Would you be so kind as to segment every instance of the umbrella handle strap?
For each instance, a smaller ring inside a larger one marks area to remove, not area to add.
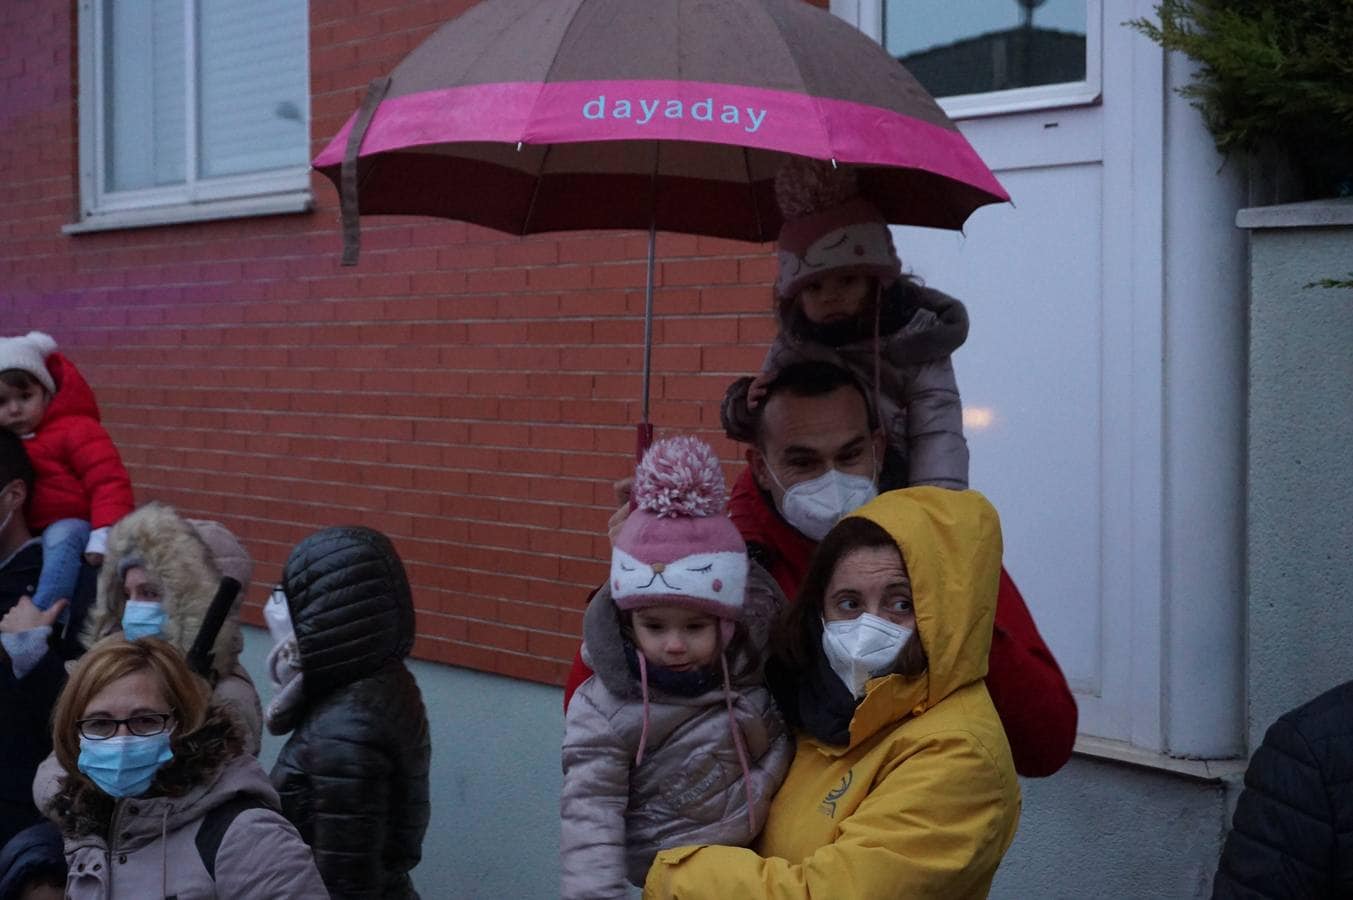
[[[341,264],[345,266],[355,266],[358,260],[360,243],[357,163],[362,143],[376,109],[387,92],[391,81],[388,75],[371,80],[348,136],[340,171],[340,207],[343,248]]]
[[[650,422],[645,421],[636,425],[636,451],[635,456],[636,462],[641,462],[646,451],[651,445],[653,441],[653,427]]]
[[[636,424],[636,449],[635,454],[636,462],[641,462],[645,453],[652,443],[653,439],[653,427],[650,422],[646,421]],[[631,497],[629,501],[629,508],[631,512],[638,507],[631,491]]]

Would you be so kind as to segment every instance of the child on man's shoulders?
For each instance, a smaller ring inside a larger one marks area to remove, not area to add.
[[[71,361],[56,351],[56,340],[36,330],[24,336],[0,338],[0,425],[23,439],[37,478],[27,508],[28,525],[42,536],[43,568],[32,602],[44,611],[59,599],[71,597],[79,574],[81,557],[95,567],[102,562],[109,527],[133,509],[132,484],[115,446],[101,423],[95,395]]]

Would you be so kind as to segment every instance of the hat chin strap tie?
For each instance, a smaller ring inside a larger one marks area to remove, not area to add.
[[[638,747],[635,759],[635,767],[639,766],[642,762],[645,750],[649,726],[649,694],[646,661],[644,653],[641,649],[637,654],[641,686],[642,706],[642,724]]]
[[[737,722],[734,710],[733,697],[725,647],[720,647],[720,660],[723,678],[725,699],[730,729],[742,774],[746,801],[749,830],[749,840],[757,834],[750,771],[749,756],[742,731]]]
[[[884,291],[881,280],[875,278],[874,324],[873,359],[874,376],[873,381],[873,405],[880,429],[885,428],[882,419],[883,414],[881,404],[881,309]]]
[[[735,715],[731,682],[726,652],[729,639],[724,635],[731,630],[732,623],[726,620],[720,630],[721,643],[719,655],[723,680],[724,695],[730,730],[743,778],[750,838],[756,836],[757,828],[754,811],[754,801],[751,782],[749,756],[744,737]],[[643,708],[641,730],[635,760],[635,767],[641,765],[645,751],[649,727],[649,691],[646,658],[641,650],[637,655]]]

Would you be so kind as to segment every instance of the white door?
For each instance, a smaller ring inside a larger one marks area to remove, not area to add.
[[[1050,0],[1027,4],[1012,0],[833,0],[832,11],[881,41],[935,92],[962,93],[941,101],[1011,195],[1013,203],[976,211],[963,234],[924,229],[898,229],[895,235],[904,266],[967,304],[972,322],[969,342],[955,357],[972,460],[971,484],[991,498],[1003,516],[1006,566],[1022,591],[1079,700],[1081,734],[1162,751],[1161,714],[1161,410],[1163,68],[1158,50],[1120,22],[1150,12],[1109,0]]]

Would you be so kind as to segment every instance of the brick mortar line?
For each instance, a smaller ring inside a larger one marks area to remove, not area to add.
[[[339,506],[331,502],[299,500],[288,498],[262,498],[248,494],[208,493],[191,488],[166,486],[168,490],[201,496],[228,497],[253,500],[273,504],[287,504],[307,508],[312,507],[365,513],[379,515],[404,516],[423,521],[441,521],[452,518],[452,514],[429,514],[355,506]],[[561,554],[556,551],[537,551],[526,548],[503,547],[495,545],[436,539],[409,534],[400,536],[419,541],[438,541],[456,546],[506,550],[534,555],[551,555],[561,559],[588,561],[592,557],[580,557]],[[311,523],[273,518],[255,520],[282,525],[293,525],[309,527]],[[456,496],[472,496],[476,499],[501,501],[517,504],[528,502],[518,498],[482,497],[475,495],[451,495]],[[541,528],[567,534],[601,536],[601,532],[594,533],[578,530],[565,530],[557,528]],[[615,509],[610,506],[590,506],[585,508],[600,513]],[[485,524],[503,524],[499,522],[475,520]],[[455,517],[456,522],[466,521]]]
[[[545,500],[499,495],[486,495],[458,492],[439,492],[438,496],[466,497],[482,500],[496,500],[513,504],[524,503],[532,503],[540,505],[562,505],[565,501]],[[172,485],[158,485],[169,490],[179,490],[207,496],[252,499],[254,495],[224,491],[203,491],[192,488],[177,487]],[[615,507],[599,504],[586,504],[582,505],[568,505],[568,509],[588,509],[599,510],[611,509]],[[607,484],[606,478],[586,479],[577,478],[568,480],[585,481],[592,484]],[[386,490],[399,490],[405,492],[425,492],[429,489],[411,488],[394,489],[386,487]],[[426,514],[397,512],[396,515],[411,515],[422,518],[437,518]],[[388,510],[372,510],[361,507],[342,507],[380,513],[392,512]],[[286,501],[310,506],[312,501],[286,500]],[[255,475],[248,473],[240,473],[247,477],[276,477],[278,476]],[[550,477],[521,473],[517,477]],[[302,479],[289,479],[303,483],[311,483]],[[210,470],[218,477],[223,473],[218,471]]]
[[[471,444],[440,443],[412,438],[396,441],[379,438],[359,438],[331,437],[308,435],[276,435],[280,437],[301,437],[306,439],[343,441],[348,444],[356,440],[388,444],[392,443],[458,449],[489,449],[522,452],[560,454],[568,457],[607,456],[633,456],[633,450],[583,450]],[[292,453],[271,453],[259,451],[234,451],[187,447],[168,447],[162,445],[120,442],[118,446],[166,450],[196,451],[225,454],[237,458],[262,459],[284,459],[311,462],[336,462],[330,457],[299,456]],[[420,466],[409,464],[354,461],[352,466],[375,465],[397,468],[444,472],[464,472],[468,474],[504,474],[504,469],[459,468],[444,466]],[[517,471],[511,471],[507,474],[524,477],[546,477],[568,480],[595,482],[598,477]],[[192,471],[220,475],[220,470],[189,467],[158,465],[148,462],[147,467],[168,471]],[[620,426],[595,426],[611,429],[621,428],[630,429],[632,425]],[[258,477],[284,478],[289,477],[261,474]],[[217,429],[201,429],[211,433]]]

